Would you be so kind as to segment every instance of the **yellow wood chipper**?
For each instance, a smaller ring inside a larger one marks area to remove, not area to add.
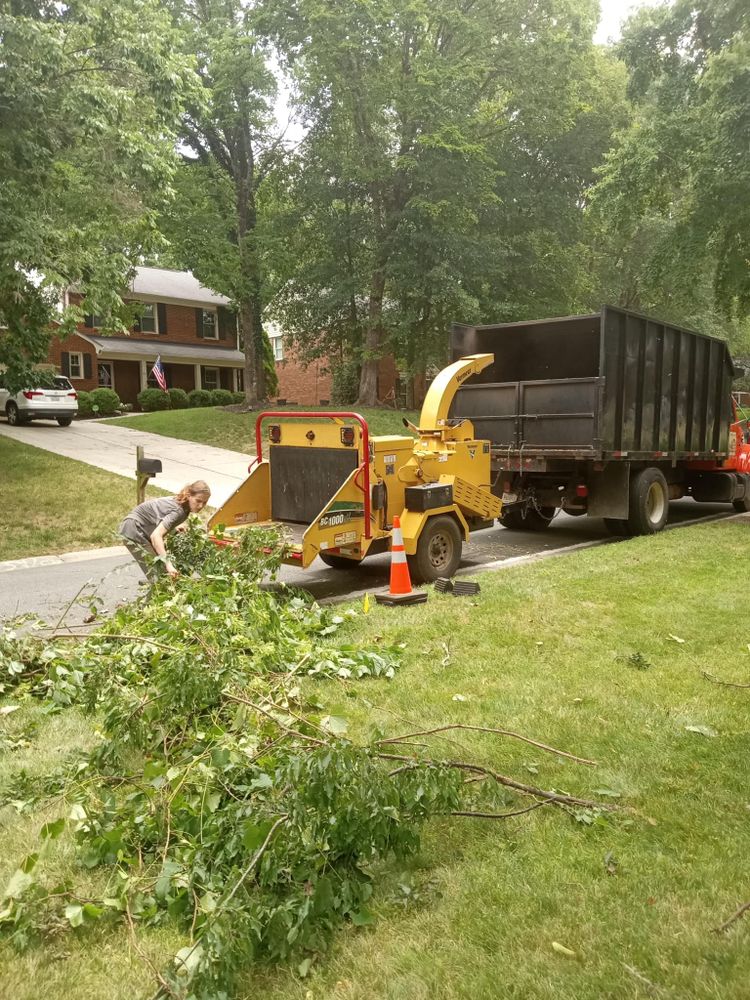
[[[370,436],[366,421],[356,412],[265,411],[256,420],[256,454],[247,479],[208,522],[213,530],[222,525],[227,536],[250,526],[281,524],[290,541],[285,562],[306,568],[319,556],[331,568],[350,568],[371,554],[390,550],[393,515],[399,517],[412,580],[420,583],[454,575],[460,561],[462,544],[473,530],[490,526],[500,513],[501,500],[491,492],[490,442],[475,439],[473,423],[468,419],[448,420],[449,406],[462,383],[494,362],[493,354],[480,354],[460,359],[439,373],[428,389],[418,427],[403,421],[416,436]],[[262,459],[262,425],[267,422],[268,459]]]

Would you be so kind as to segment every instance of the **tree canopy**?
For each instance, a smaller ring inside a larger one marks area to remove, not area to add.
[[[45,360],[53,320],[65,331],[82,315],[78,308],[57,312],[61,293],[72,285],[86,294],[89,310],[107,315],[115,329],[124,317],[121,294],[133,265],[162,242],[155,223],[155,209],[169,196],[175,164],[174,143],[180,110],[191,85],[190,60],[177,52],[172,22],[158,0],[78,0],[70,3],[18,0],[3,5],[0,22],[3,55],[0,64],[0,328],[0,362],[7,367],[7,383],[18,388],[28,381],[30,366]]]

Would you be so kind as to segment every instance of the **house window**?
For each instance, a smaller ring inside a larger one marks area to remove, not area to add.
[[[284,357],[283,350],[283,339],[282,335],[278,335],[269,337],[273,352],[274,361],[282,361]]]
[[[202,387],[208,391],[220,388],[220,377],[218,367],[210,367],[202,366],[201,371],[201,377]]]
[[[98,363],[97,367],[98,379],[98,385],[101,387],[113,388],[113,384],[112,365],[107,363]]]
[[[105,317],[100,314],[93,314],[89,317],[90,319],[90,328],[97,329],[104,327],[105,323]]]
[[[81,352],[69,352],[69,377],[75,379],[81,379],[84,377],[83,372],[83,360]]]
[[[202,334],[204,339],[209,339],[218,340],[218,333],[217,314],[215,311],[203,309],[202,312]]]
[[[155,303],[145,303],[142,307],[142,312],[140,320],[140,326],[141,332],[146,333],[159,334],[158,323],[158,314]]]

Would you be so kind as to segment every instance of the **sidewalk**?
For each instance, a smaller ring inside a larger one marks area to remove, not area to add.
[[[36,423],[13,427],[0,420],[0,435],[131,479],[135,480],[136,446],[142,445],[146,457],[162,459],[163,472],[151,480],[152,484],[169,492],[177,492],[187,483],[200,479],[207,480],[212,492],[210,506],[219,507],[247,477],[247,468],[252,456],[228,450],[117,426],[103,424],[98,421],[76,421],[67,429],[48,423]],[[248,443],[252,442],[252,432],[248,428]]]

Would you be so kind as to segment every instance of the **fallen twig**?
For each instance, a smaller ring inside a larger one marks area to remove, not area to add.
[[[461,761],[436,761],[380,752],[376,755],[381,759],[399,761],[408,766],[396,769],[391,775],[415,766],[447,767],[470,772],[490,778],[500,784],[535,798],[542,798],[560,806],[571,806],[612,811],[617,809],[617,805],[584,799],[564,794],[547,791],[537,787],[526,785],[489,768]]]
[[[738,908],[732,916],[717,928],[713,928],[715,933],[722,933],[727,930],[730,926],[742,917],[750,908],[750,900]]]
[[[452,730],[464,730],[482,732],[511,737],[536,747],[541,750],[555,754],[585,765],[596,766],[597,762],[593,760],[582,758],[567,752],[558,749],[517,733],[503,729],[463,724],[450,724],[431,729],[412,732],[400,737],[395,737],[378,740],[378,745],[395,744],[400,744],[415,737],[431,735]]]
[[[744,689],[750,689],[750,684],[729,682],[715,677],[704,670],[700,671],[704,677],[712,683],[722,686]]]
[[[541,807],[552,804],[550,800],[546,799],[521,809],[502,813],[490,813],[467,811],[453,811],[449,814],[453,816],[476,818],[495,819],[504,819],[525,814]]]

